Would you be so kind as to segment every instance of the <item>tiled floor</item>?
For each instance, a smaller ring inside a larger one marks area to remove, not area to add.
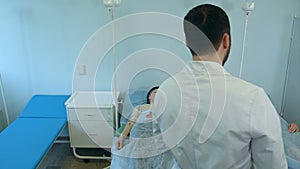
[[[106,167],[110,165],[110,162],[107,160],[98,160],[92,159],[94,160],[89,160],[89,162],[84,162],[84,160],[74,157],[72,150],[70,147],[69,143],[57,143],[52,146],[52,147],[41,162],[37,169],[101,169]],[[83,149],[83,150],[77,152],[79,153],[83,153],[94,154],[95,152],[100,150],[87,150]]]

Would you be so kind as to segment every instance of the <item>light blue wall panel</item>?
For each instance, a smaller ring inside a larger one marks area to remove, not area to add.
[[[9,112],[13,119],[17,117],[32,94],[38,93],[69,94],[73,91],[73,79],[77,72],[76,63],[88,64],[96,61],[87,58],[86,63],[82,63],[78,57],[84,46],[92,35],[111,21],[111,16],[100,0],[53,0],[49,1],[43,0],[13,0],[11,1],[0,1],[0,19],[1,23],[0,32],[0,65],[7,102]],[[300,0],[282,1],[264,0],[266,1],[255,1],[255,10],[249,15],[248,32],[246,42],[244,70],[242,78],[261,86],[270,94],[277,110],[280,109],[283,90],[284,73],[286,68],[290,35],[293,15],[300,15]],[[209,1],[195,0],[125,0],[115,11],[115,18],[119,19],[133,14],[147,12],[158,12],[165,13],[182,18],[189,9],[198,4],[207,2],[221,6],[226,10],[230,18],[232,27],[232,48],[230,57],[225,67],[234,75],[238,75],[241,55],[245,14],[241,8],[243,1],[229,0],[224,1],[216,0]],[[145,34],[126,38],[117,44],[116,48],[117,56],[117,64],[122,63],[126,57],[130,57],[135,53],[150,48],[162,49],[174,54],[186,62],[189,58],[189,54],[182,44],[175,40],[162,36]],[[94,88],[101,90],[110,88],[113,70],[113,53],[110,49],[101,64],[96,64],[94,80]],[[159,82],[167,76],[163,73],[151,70],[139,73],[133,80],[132,86],[143,85],[146,77],[153,73]],[[130,31],[133,27],[140,27],[139,22],[128,24],[124,23],[115,29],[122,27],[118,32]],[[105,43],[111,43],[111,34],[106,37],[96,42],[100,50]],[[80,76],[82,84],[88,79],[89,75]],[[91,67],[85,67],[88,74]],[[124,86],[120,81],[119,86]]]

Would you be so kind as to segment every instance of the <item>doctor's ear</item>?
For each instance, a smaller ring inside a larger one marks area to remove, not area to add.
[[[222,46],[225,50],[226,49],[230,47],[230,35],[226,33],[223,35],[222,42]]]

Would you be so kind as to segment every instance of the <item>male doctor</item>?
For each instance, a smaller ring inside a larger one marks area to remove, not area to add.
[[[161,85],[156,95],[152,110],[154,119],[158,126],[161,135],[167,147],[166,151],[170,149],[176,160],[180,168],[209,169],[283,169],[287,168],[281,133],[280,121],[277,113],[263,89],[229,74],[223,67],[228,57],[231,44],[230,25],[228,17],[222,9],[214,5],[207,4],[200,5],[190,10],[185,17],[184,26],[184,30],[186,38],[186,42],[193,56],[193,61],[189,62],[181,71],[165,81]]]

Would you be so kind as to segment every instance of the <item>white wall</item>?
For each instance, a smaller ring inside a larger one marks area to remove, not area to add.
[[[72,79],[79,53],[90,36],[110,22],[111,18],[110,13],[103,5],[101,0],[53,0],[49,1],[41,0],[12,0],[10,1],[0,1],[0,68],[9,112],[12,120],[18,116],[31,96],[37,93],[70,94],[73,86]],[[246,45],[243,78],[263,87],[270,95],[277,109],[280,110],[284,79],[288,53],[289,41],[291,33],[292,19],[293,15],[300,15],[300,0],[281,1],[265,0],[263,1],[255,1],[255,10],[249,15],[248,31]],[[224,1],[216,0],[211,1],[191,0],[154,0],[150,1],[142,0],[125,0],[116,11],[116,19],[140,12],[161,12],[171,14],[182,18],[189,9],[197,4],[208,2],[219,5],[227,11],[232,25],[232,48],[230,57],[225,67],[234,75],[238,76],[243,35],[245,13],[241,9],[243,1],[229,0]],[[127,57],[138,51],[149,48],[164,49],[182,57],[185,62],[188,58],[188,51],[179,43],[169,38],[146,34],[128,38],[119,43],[116,48],[117,52],[117,64],[121,63]],[[96,69],[95,84],[97,90],[110,90],[113,68],[113,52],[109,51],[104,60]],[[144,83],[150,83],[150,81],[145,82],[145,78],[139,74],[133,81],[133,86],[138,86],[137,81]],[[139,26],[138,23],[129,25],[125,24],[128,30]],[[156,76],[161,79],[152,83],[159,83],[166,75],[162,73]],[[106,44],[108,39],[99,42],[99,47]],[[84,64],[88,64],[94,60],[87,59]],[[78,78],[84,81],[84,75]],[[88,74],[91,67],[87,67]]]

